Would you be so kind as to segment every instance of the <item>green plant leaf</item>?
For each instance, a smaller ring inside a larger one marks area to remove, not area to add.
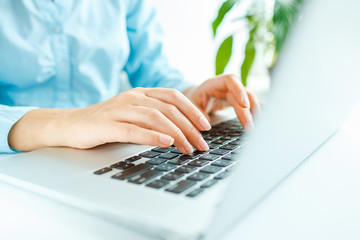
[[[235,4],[236,3],[240,1],[241,0],[226,0],[221,6],[218,11],[218,14],[215,20],[213,21],[212,26],[214,37],[216,36],[217,29],[220,24],[224,18],[226,14],[230,11]]]
[[[216,59],[216,75],[223,73],[225,68],[227,65],[229,61],[232,54],[233,36],[232,34],[231,36],[227,37],[221,44],[217,52]]]
[[[273,31],[275,39],[276,45],[275,43],[276,52],[278,53],[280,52],[284,42],[289,30],[295,19],[297,15],[297,13],[304,0],[300,0],[282,1],[277,0],[275,3],[274,7],[273,24]]]
[[[256,52],[255,45],[254,37],[256,29],[257,28],[253,28],[249,33],[249,38],[246,44],[245,49],[245,56],[243,62],[241,66],[241,80],[243,85],[246,86],[247,86],[247,78],[254,61]]]

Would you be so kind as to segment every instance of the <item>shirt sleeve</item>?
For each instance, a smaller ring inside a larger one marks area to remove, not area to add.
[[[138,0],[139,1],[131,0],[129,3],[127,17],[127,30],[130,46],[130,53],[128,61],[125,66],[124,70],[128,75],[130,83],[133,87],[156,87],[175,88],[182,92],[184,90],[193,84],[186,81],[180,72],[170,66],[163,52],[163,48],[161,38],[161,29],[155,18],[155,9],[146,5],[146,1]]]
[[[35,109],[35,107],[11,107],[3,105],[0,105],[0,153],[13,153],[17,151],[11,148],[10,147],[8,143],[8,135],[12,126],[25,114],[29,111],[33,109]]]

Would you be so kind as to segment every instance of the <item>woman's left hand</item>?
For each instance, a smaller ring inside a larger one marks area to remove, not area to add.
[[[240,78],[235,75],[219,75],[206,81],[197,87],[190,87],[184,91],[184,95],[188,97],[203,113],[210,121],[209,114],[227,107],[231,106],[233,107],[240,122],[246,130],[250,129],[254,126],[253,121],[253,115],[260,110],[260,103],[256,96],[248,91],[241,83]]]

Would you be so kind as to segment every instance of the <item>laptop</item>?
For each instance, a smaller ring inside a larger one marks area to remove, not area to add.
[[[256,120],[256,129],[249,133],[245,133],[238,121],[229,115],[215,123],[211,131],[202,133],[212,149],[207,152],[196,152],[189,156],[183,155],[174,148],[158,148],[129,144],[109,144],[89,150],[78,150],[66,148],[46,148],[5,159],[0,162],[0,180],[56,200],[75,208],[149,236],[165,239],[219,239],[222,234],[237,221],[241,220],[279,184],[306,159],[334,134],[349,113],[359,94],[360,60],[360,35],[355,25],[360,22],[358,11],[360,4],[357,0],[314,0],[305,2],[300,13],[302,18],[292,29],[279,60],[272,72],[272,88],[263,112]]]

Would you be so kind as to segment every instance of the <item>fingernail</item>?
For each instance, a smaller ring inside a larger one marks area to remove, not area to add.
[[[192,147],[188,141],[185,141],[183,145],[183,148],[187,154],[189,154],[193,152],[193,148]]]
[[[243,96],[242,100],[244,101],[242,101],[244,105],[246,108],[250,108],[250,104],[249,100],[247,96]]]
[[[199,145],[201,149],[200,150],[204,151],[208,151],[209,149],[208,145],[204,140],[203,138],[200,138],[199,143]]]
[[[159,139],[161,144],[166,145],[164,146],[169,146],[173,144],[174,143],[174,139],[169,136],[161,134]]]
[[[199,122],[200,124],[203,128],[204,129],[207,131],[211,129],[211,126],[207,119],[203,116],[201,116]]]

